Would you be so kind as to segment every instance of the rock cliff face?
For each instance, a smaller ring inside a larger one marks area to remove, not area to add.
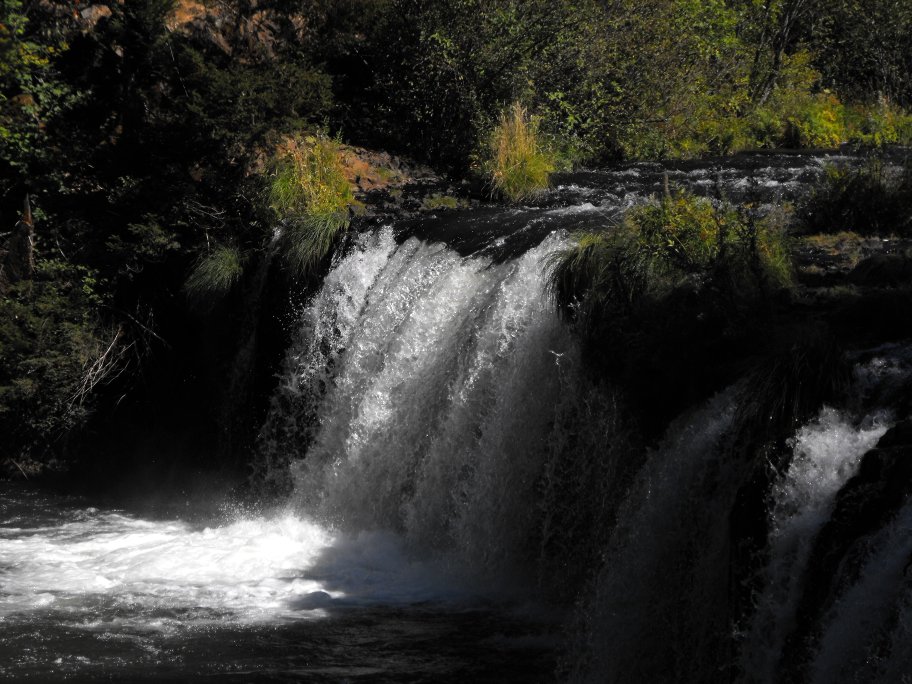
[[[297,43],[305,42],[310,34],[310,21],[302,14],[289,16],[261,6],[265,4],[256,0],[249,0],[243,3],[203,3],[196,0],[179,0],[168,24],[169,28],[198,38],[225,53],[248,61],[267,61],[276,58],[276,47],[279,42],[291,40]]]

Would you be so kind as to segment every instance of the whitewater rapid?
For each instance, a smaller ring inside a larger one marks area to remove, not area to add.
[[[378,604],[411,604],[427,601],[473,601],[472,592],[435,562],[411,559],[402,541],[395,534],[378,531],[344,535],[328,531],[326,527],[288,512],[266,517],[243,518],[203,527],[178,520],[147,520],[125,513],[86,508],[69,509],[65,518],[34,527],[10,514],[11,509],[25,510],[15,491],[5,491],[7,516],[0,520],[0,558],[4,559],[0,600],[0,624],[53,614],[57,619],[87,627],[102,625],[166,630],[174,627],[229,621],[241,625],[285,620],[326,618],[327,609]]]

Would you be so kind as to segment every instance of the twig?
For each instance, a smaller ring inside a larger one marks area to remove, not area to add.
[[[18,462],[13,459],[9,459],[19,470],[22,474],[25,479],[28,480],[30,479],[24,470]]]
[[[168,349],[172,349],[172,345],[150,328],[125,311],[109,305],[103,305],[107,308],[115,312],[128,318],[132,322],[138,326],[150,335],[165,345]]]

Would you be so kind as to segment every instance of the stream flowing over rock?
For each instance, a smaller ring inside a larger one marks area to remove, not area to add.
[[[545,289],[548,257],[568,244],[575,229],[603,225],[626,207],[662,190],[665,177],[694,191],[751,201],[762,211],[798,196],[822,172],[823,158],[794,156],[748,158],[726,165],[638,165],[568,177],[536,207],[478,209],[398,222],[354,236],[336,257],[322,284],[289,322],[292,337],[259,438],[251,482],[259,497],[254,509],[228,505],[215,515],[183,511],[150,517],[6,485],[0,511],[0,676],[46,680],[154,677],[235,681],[361,681],[854,682],[902,681],[912,670],[912,432],[907,398],[912,380],[912,346],[903,341],[853,348],[844,361],[851,372],[833,395],[798,414],[784,437],[773,434],[773,409],[744,376],[682,413],[651,441],[637,432],[622,391],[589,371],[583,347],[555,311]]]

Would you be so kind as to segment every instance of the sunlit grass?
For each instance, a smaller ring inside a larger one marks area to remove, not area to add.
[[[547,264],[549,293],[557,306],[567,317],[586,323],[592,317],[629,315],[648,302],[657,302],[681,286],[689,286],[729,301],[749,300],[765,291],[791,287],[793,270],[790,252],[783,229],[770,221],[754,220],[730,206],[716,207],[707,200],[680,193],[631,209],[621,222],[604,230],[577,234],[575,244],[555,254]]]
[[[353,191],[342,166],[339,142],[321,135],[293,141],[275,165],[270,181],[268,192],[269,204],[284,225],[282,245],[285,261],[293,272],[302,275],[314,269],[329,252],[337,236],[349,223],[349,209],[355,201]]]
[[[504,197],[515,202],[524,200],[547,188],[550,174],[555,170],[555,160],[542,143],[538,120],[530,115],[520,103],[516,102],[503,114],[490,136],[487,162],[484,167],[495,191]]]

